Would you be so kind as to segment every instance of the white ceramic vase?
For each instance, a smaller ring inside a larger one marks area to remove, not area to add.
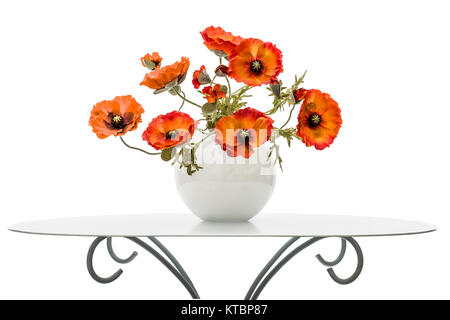
[[[276,179],[276,169],[273,164],[273,160],[268,158],[270,146],[268,142],[256,149],[254,154],[248,159],[241,157],[229,157],[214,140],[216,136],[212,135],[200,145],[196,152],[197,163],[204,168],[191,175],[187,174],[186,169],[175,165],[175,179],[178,192],[181,198],[190,211],[205,221],[224,222],[238,222],[247,221],[258,214],[268,202],[274,190]]]

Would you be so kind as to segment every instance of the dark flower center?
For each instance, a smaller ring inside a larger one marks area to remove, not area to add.
[[[259,74],[263,71],[264,67],[264,66],[261,60],[255,59],[250,62],[250,71],[255,74]]]
[[[249,144],[250,139],[251,137],[250,132],[246,129],[241,129],[237,136],[238,140],[242,143],[245,144]]]
[[[124,118],[120,115],[113,115],[111,118],[111,124],[114,129],[122,129],[124,126]]]
[[[171,130],[166,133],[166,140],[173,140],[177,137],[178,133],[178,131],[176,130]]]
[[[309,127],[314,128],[315,128],[321,124],[322,119],[320,115],[316,113],[312,113],[307,119]]]

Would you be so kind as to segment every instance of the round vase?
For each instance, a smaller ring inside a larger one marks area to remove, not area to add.
[[[276,169],[273,164],[273,160],[268,158],[270,145],[266,143],[255,150],[248,160],[241,156],[235,157],[228,156],[216,142],[213,134],[200,144],[196,152],[196,163],[203,168],[191,175],[188,174],[186,168],[175,164],[175,179],[177,190],[182,200],[192,213],[205,221],[224,222],[240,222],[247,221],[258,214],[268,202],[273,192],[276,181]]]

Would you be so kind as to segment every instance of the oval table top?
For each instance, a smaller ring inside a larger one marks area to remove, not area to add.
[[[302,214],[261,214],[247,222],[222,223],[218,222],[204,222],[191,214],[150,214],[146,215],[117,215],[95,216],[41,220],[20,223],[10,227],[9,230],[17,232],[42,235],[68,236],[113,237],[145,237],[149,236],[162,237],[253,237],[358,237],[407,235],[431,232],[437,229],[434,225],[422,222],[394,219],[358,216]]]

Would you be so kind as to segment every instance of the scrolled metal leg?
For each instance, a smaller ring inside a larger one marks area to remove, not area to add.
[[[268,283],[279,270],[290,260],[297,254],[301,251],[305,249],[316,242],[322,239],[323,238],[312,238],[299,246],[292,251],[281,260],[267,275],[261,282],[250,299],[251,300],[255,300],[258,298],[262,291]]]
[[[199,296],[197,291],[193,283],[188,275],[184,269],[178,261],[168,249],[155,237],[148,237],[168,258],[172,263],[178,271],[190,285],[195,292],[196,295]]]
[[[92,278],[96,281],[103,284],[111,283],[112,282],[119,278],[123,271],[124,270],[120,269],[113,274],[112,276],[108,277],[105,278],[98,275],[95,271],[93,265],[93,256],[95,251],[97,247],[102,241],[106,239],[106,237],[97,237],[93,242],[90,247],[88,251],[87,258],[87,265],[88,271]]]
[[[333,261],[327,261],[319,254],[316,255],[316,257],[319,261],[321,263],[325,266],[326,266],[330,267],[335,266],[341,262],[345,255],[346,251],[346,241],[345,239],[341,239],[341,250],[339,256]]]
[[[271,259],[262,270],[258,275],[252,284],[245,297],[244,300],[249,300],[253,294],[256,288],[263,278],[267,273],[270,269],[276,262],[279,258],[292,244],[297,241],[300,237],[293,237],[284,244]]]
[[[150,253],[162,263],[183,285],[194,299],[200,299],[200,298],[196,292],[196,291],[184,277],[179,273],[177,269],[160,254],[154,249],[146,243],[140,239],[138,238],[128,237],[129,240],[137,244]]]
[[[333,269],[334,268],[328,268],[327,271],[332,279],[339,284],[344,285],[350,284],[351,283],[355,281],[359,276],[362,270],[363,266],[363,262],[364,260],[362,250],[357,242],[353,238],[349,237],[347,238],[343,238],[347,241],[353,246],[357,255],[357,266],[355,271],[349,278],[343,279],[336,275],[336,274]]]
[[[270,268],[287,248],[299,238],[293,238],[282,247],[258,276],[255,280],[247,294],[246,299],[255,300],[258,298],[264,288],[279,270],[288,262],[300,252],[317,242],[325,238],[326,237],[314,237],[303,243],[294,249],[278,262],[267,275],[263,278]],[[327,271],[332,279],[336,282],[343,285],[348,284],[356,280],[362,271],[363,263],[363,256],[361,248],[353,238],[349,237],[341,238],[341,252],[336,260],[329,262],[325,260],[319,255],[316,256],[321,263],[327,266],[334,266],[341,262],[345,254],[346,248],[346,242],[349,242],[354,248],[356,252],[358,261],[355,272],[349,278],[343,279],[337,276],[332,267],[328,268]]]
[[[115,253],[112,246],[112,239],[113,238],[109,237],[107,239],[107,248],[110,255],[113,260],[121,264],[126,264],[134,260],[134,259],[138,254],[135,250],[128,258],[124,259],[119,258]]]
[[[137,244],[151,254],[167,268],[183,285],[194,299],[200,299],[198,294],[189,277],[179,263],[169,251],[155,238],[151,239],[168,257],[172,261],[173,265],[158,252],[145,242],[138,238],[132,237],[125,238]],[[117,256],[113,250],[111,237],[98,237],[93,242],[88,250],[87,261],[87,265],[88,271],[92,278],[96,281],[103,284],[110,283],[116,280],[124,272],[121,268],[111,276],[106,278],[100,277],[95,271],[93,265],[93,256],[96,249],[101,242],[107,239],[107,245],[108,251],[112,259],[117,262],[123,264],[131,262],[136,256],[138,252],[134,252],[128,259],[122,259]]]

